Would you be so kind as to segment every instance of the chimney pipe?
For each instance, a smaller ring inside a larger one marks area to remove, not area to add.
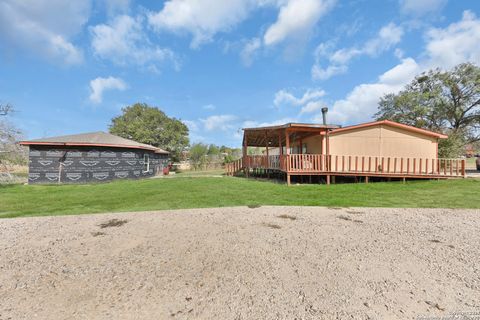
[[[323,121],[323,125],[327,125],[327,118],[328,108],[326,107],[324,107],[321,109],[322,113]]]

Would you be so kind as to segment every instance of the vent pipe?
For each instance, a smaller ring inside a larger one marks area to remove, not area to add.
[[[326,107],[324,107],[320,110],[322,111],[323,125],[327,125],[327,118],[328,108]]]

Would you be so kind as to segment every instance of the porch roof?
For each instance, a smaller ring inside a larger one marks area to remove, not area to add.
[[[256,147],[264,147],[268,145],[270,147],[279,147],[279,143],[285,145],[286,136],[287,132],[290,136],[294,135],[294,137],[290,137],[291,144],[295,139],[303,139],[313,135],[318,135],[328,130],[339,128],[341,126],[326,124],[328,125],[320,124],[296,123],[287,123],[287,124],[271,126],[267,126],[252,128],[243,128],[244,132],[244,145]]]

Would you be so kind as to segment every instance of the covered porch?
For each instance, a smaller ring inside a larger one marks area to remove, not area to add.
[[[327,160],[329,154],[328,139],[328,131],[339,127],[336,125],[318,124],[288,123],[284,125],[243,129],[244,131],[243,144],[243,157],[242,164],[245,169],[245,173],[248,177],[251,171],[264,170],[268,177],[271,172],[279,171],[285,173],[287,183],[290,184],[291,174],[300,174],[305,175],[322,173],[328,171]],[[263,155],[248,155],[248,147],[253,147],[262,148]]]

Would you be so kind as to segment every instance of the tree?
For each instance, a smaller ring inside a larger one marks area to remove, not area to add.
[[[170,118],[162,111],[156,107],[152,107],[142,103],[135,104],[122,109],[122,115],[117,117],[113,118],[109,130],[113,134],[129,139],[161,148],[171,152],[171,156],[174,161],[178,161],[181,153],[189,144],[189,140],[188,136],[189,132],[187,126],[179,120],[175,118]]]
[[[220,154],[220,148],[213,144],[210,144],[208,148],[208,155],[217,156]]]
[[[208,145],[200,143],[192,144],[190,148],[190,161],[192,165],[195,170],[202,168],[205,164],[207,160],[208,149],[209,149]]]
[[[17,141],[22,139],[23,136],[21,131],[12,124],[5,119],[0,119],[0,162],[14,164],[25,165],[27,162],[27,153],[25,148],[17,144]],[[8,104],[4,105],[0,105],[0,116],[5,117],[13,111],[13,107]]]
[[[439,131],[449,135],[448,141],[441,141],[439,148],[439,154],[445,157],[459,156],[464,145],[480,141],[480,68],[472,63],[463,63],[448,71],[443,71],[439,69],[431,70],[418,76],[398,94],[388,94],[380,99],[378,111],[375,115],[378,120],[387,119],[410,125],[435,131]]]
[[[0,104],[0,116],[5,116],[13,111],[13,107],[9,104]]]

